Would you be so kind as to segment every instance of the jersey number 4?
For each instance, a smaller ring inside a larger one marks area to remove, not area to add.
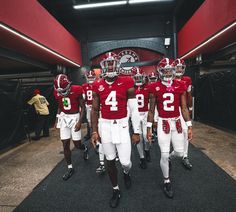
[[[117,111],[118,109],[117,104],[118,106],[118,102],[116,100],[116,91],[111,91],[109,95],[107,97],[105,101],[105,104],[110,106],[110,111]]]

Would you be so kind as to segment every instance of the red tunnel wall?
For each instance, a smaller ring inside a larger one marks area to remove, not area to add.
[[[194,14],[179,32],[178,35],[178,57],[182,56],[206,40],[227,26],[231,23],[236,20],[236,0],[206,0],[201,6]]]
[[[10,1],[1,1],[0,16],[0,21],[21,33],[27,36],[60,54],[66,57],[74,62],[81,64],[82,63],[81,50],[80,43],[53,17],[35,0],[12,0]]]

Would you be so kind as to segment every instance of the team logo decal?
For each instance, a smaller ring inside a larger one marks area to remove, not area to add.
[[[139,58],[135,51],[129,50],[125,50],[121,51],[118,55],[119,59],[121,63],[127,63],[138,62],[139,60]],[[131,73],[137,69],[134,67],[121,67],[121,72],[124,74],[128,74],[126,75],[133,74]]]
[[[100,85],[98,89],[99,91],[103,91],[105,88],[104,89],[103,85]]]
[[[160,87],[156,87],[156,91],[159,91],[160,89]]]

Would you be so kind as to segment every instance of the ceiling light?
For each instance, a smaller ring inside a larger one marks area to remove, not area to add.
[[[112,2],[104,2],[87,4],[75,5],[72,7],[75,9],[81,9],[94,8],[101,7],[114,6],[123,5],[127,4],[127,1],[114,1]]]
[[[185,58],[196,51],[210,42],[218,37],[222,34],[235,26],[236,26],[236,21],[234,22],[230,25],[219,32],[213,36],[211,37],[207,40],[192,50],[187,53],[180,58],[183,59]]]
[[[80,67],[80,65],[61,55],[48,48],[33,40],[29,38],[24,35],[23,35],[12,29],[7,26],[0,23],[0,28],[2,28],[7,31],[21,38],[29,43],[30,43],[50,53],[51,54],[52,54],[67,62],[69,62],[69,63],[74,65],[75,66]]]
[[[171,2],[175,0],[129,0],[129,2],[128,0],[129,4],[134,4],[145,3],[160,2]]]

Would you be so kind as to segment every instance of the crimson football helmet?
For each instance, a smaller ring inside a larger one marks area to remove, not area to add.
[[[184,61],[185,60],[180,59],[176,59],[173,63],[174,68],[175,66],[176,72],[176,77],[182,77],[184,75],[186,67],[186,65]]]
[[[88,72],[87,70],[85,74],[87,82],[90,84],[91,84],[95,81],[96,77],[96,75],[94,71],[95,70],[88,70]]]
[[[57,92],[59,95],[63,96],[67,96],[69,94],[71,86],[71,83],[68,78],[67,75],[63,74],[59,74],[59,76],[58,74],[54,80],[54,88]]]
[[[151,70],[153,71],[148,71],[147,74],[148,81],[151,83],[155,82],[159,79],[158,78],[157,74],[155,70]]]
[[[140,86],[144,84],[145,82],[145,77],[146,77],[142,69],[141,69],[137,67],[134,71],[133,74],[133,78],[135,82],[136,87],[137,86]]]
[[[173,60],[168,58],[164,58],[159,62],[158,66],[158,70],[159,76],[162,81],[167,82],[172,81],[175,77],[175,67],[173,65]]]
[[[116,54],[112,52],[107,52],[109,53],[106,53],[104,58],[100,63],[102,70],[102,76],[105,77],[114,78],[112,77],[118,76],[120,67],[120,62],[117,55]]]

